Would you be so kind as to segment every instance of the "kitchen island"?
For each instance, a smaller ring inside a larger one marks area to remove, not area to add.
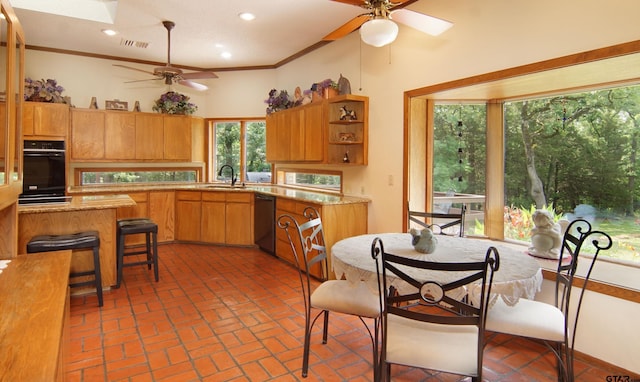
[[[26,205],[19,205],[18,210],[18,253],[26,253],[26,246],[29,240],[37,235],[50,235],[69,234],[82,231],[94,230],[99,232],[100,238],[100,261],[102,282],[103,288],[109,288],[116,283],[116,212],[118,208],[136,206],[135,201],[125,194],[120,195],[95,195],[73,196],[70,202]],[[78,272],[93,269],[93,259],[91,249],[74,251],[71,263],[71,271]]]

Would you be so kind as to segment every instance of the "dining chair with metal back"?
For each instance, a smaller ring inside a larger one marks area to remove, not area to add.
[[[460,237],[464,236],[464,223],[466,210],[466,206],[462,205],[459,213],[448,212],[444,213],[414,211],[408,208],[408,223],[407,228],[410,228],[412,223],[417,224],[422,227],[431,229],[435,233],[445,235],[451,235],[450,231],[456,226],[458,226],[458,234]]]
[[[308,207],[303,210],[303,215],[307,220],[299,223],[292,215],[284,214],[278,217],[278,227],[286,232],[295,260],[301,283],[304,303],[305,323],[302,376],[307,377],[309,365],[309,355],[312,330],[316,321],[322,316],[324,321],[322,343],[326,345],[328,336],[329,313],[333,312],[356,316],[361,320],[367,330],[373,346],[373,367],[374,373],[378,370],[377,363],[380,308],[378,297],[364,282],[353,282],[345,280],[324,280],[318,285],[317,280],[312,278],[312,274],[318,274],[316,267],[321,267],[321,273],[326,279],[329,274],[327,254],[324,237],[322,222],[318,211],[312,207]],[[373,322],[373,330],[369,327],[363,318],[371,318]]]
[[[380,306],[382,312],[381,335],[380,370],[376,373],[380,380],[390,381],[391,372],[390,365],[396,364],[468,376],[474,381],[481,381],[483,357],[485,319],[494,273],[499,267],[499,255],[496,247],[490,247],[478,261],[460,262],[431,262],[385,252],[382,240],[375,237],[371,246],[372,256],[377,265]],[[432,271],[439,281],[418,281],[411,275],[418,270]],[[388,282],[388,278],[400,278],[412,287],[396,287]],[[466,298],[467,294],[472,294],[473,298]]]
[[[601,231],[593,230],[591,225],[587,220],[579,219],[570,223],[564,235],[561,252],[556,271],[554,295],[554,304],[521,298],[515,306],[509,306],[499,298],[488,312],[486,330],[490,332],[506,334],[540,340],[553,352],[557,360],[558,379],[570,382],[574,380],[574,347],[579,316],[585,291],[594,266],[600,252],[611,248],[612,241],[609,235]],[[589,262],[584,276],[575,276],[580,257]],[[581,280],[580,287],[575,296],[571,293],[576,291],[573,287],[577,280]],[[577,303],[572,299],[577,297]]]

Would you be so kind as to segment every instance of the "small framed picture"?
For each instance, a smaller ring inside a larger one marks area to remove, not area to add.
[[[124,101],[120,101],[116,99],[117,100],[109,100],[105,101],[105,109],[108,110],[115,110],[128,111],[128,102]]]
[[[356,138],[354,133],[339,133],[339,138],[340,142],[353,142],[357,139],[354,138]]]

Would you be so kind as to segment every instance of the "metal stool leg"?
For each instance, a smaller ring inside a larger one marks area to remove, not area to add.
[[[99,304],[101,308],[103,305],[103,296],[101,276],[101,271],[99,253],[99,247],[94,247],[93,250],[94,266],[96,290],[97,295]]]
[[[159,280],[158,258],[157,237],[157,233],[153,231],[152,235],[153,239],[153,264],[155,277],[155,281],[158,282]]]

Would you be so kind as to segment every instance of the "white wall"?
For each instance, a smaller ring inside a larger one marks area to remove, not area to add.
[[[401,230],[402,223],[402,190],[403,92],[413,89],[480,74],[640,39],[637,17],[640,12],[640,3],[636,0],[542,0],[531,2],[504,0],[430,0],[416,3],[411,8],[439,16],[455,23],[454,27],[441,36],[434,38],[401,25],[399,37],[390,47],[374,48],[360,43],[357,33],[330,44],[276,70],[219,72],[220,79],[204,81],[211,88],[202,94],[179,86],[173,90],[189,95],[199,108],[197,115],[208,117],[235,117],[262,116],[266,106],[263,102],[271,88],[285,89],[292,93],[296,86],[306,89],[313,83],[329,77],[336,80],[341,73],[350,80],[353,93],[370,97],[369,166],[356,168],[335,167],[345,172],[345,193],[357,195],[364,194],[372,199],[369,211],[369,231],[375,233]],[[77,107],[88,107],[91,96],[96,96],[102,109],[105,100],[117,98],[129,102],[131,108],[135,100],[139,100],[143,111],[151,111],[152,102],[168,87],[150,82],[123,84],[128,80],[144,78],[136,73],[112,66],[112,61],[32,51],[26,51],[26,76],[34,78],[56,78]],[[579,350],[640,374],[640,365],[633,360],[640,359],[640,332],[633,317],[640,317],[640,305],[596,294],[585,308],[584,325],[579,343]],[[459,17],[451,11],[454,3]],[[393,176],[393,185],[388,184],[389,175]],[[142,69],[152,68],[131,64]]]

